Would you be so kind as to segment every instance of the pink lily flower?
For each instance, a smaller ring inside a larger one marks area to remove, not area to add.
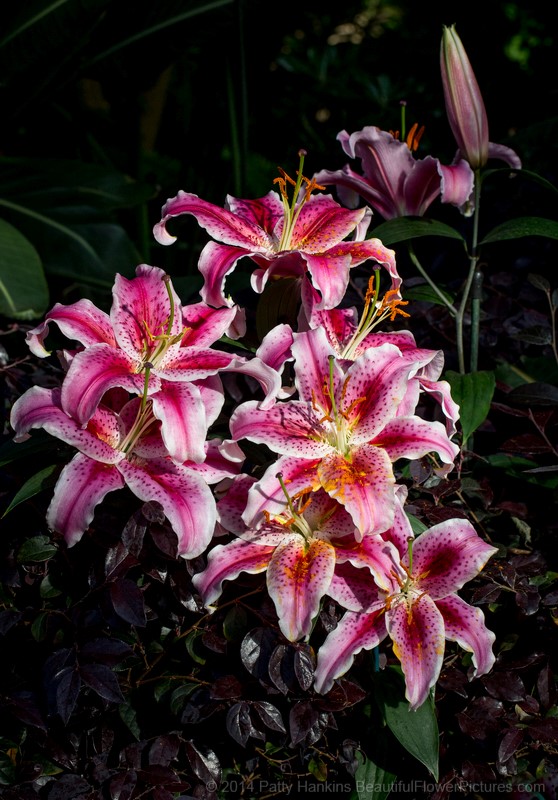
[[[495,659],[492,648],[496,636],[486,628],[483,612],[460,598],[456,592],[477,575],[497,549],[484,542],[467,520],[450,519],[435,526],[421,534],[411,546],[412,536],[409,525],[409,544],[399,563],[393,565],[394,586],[364,612],[348,612],[326,639],[319,652],[314,686],[318,692],[327,693],[336,679],[348,670],[358,652],[375,647],[388,635],[392,639],[394,653],[400,660],[406,683],[406,696],[413,711],[423,704],[439,677],[445,650],[445,640],[454,641],[471,653],[474,667],[472,678],[486,673],[492,668]]]
[[[289,509],[273,518],[270,514],[265,525],[256,530],[243,528],[229,544],[215,546],[209,553],[206,570],[194,576],[193,581],[206,606],[211,607],[219,598],[224,580],[234,580],[242,572],[255,574],[267,571],[267,588],[277,610],[279,627],[286,638],[293,642],[310,635],[322,598],[327,594],[345,608],[357,611],[362,610],[378,599],[378,586],[387,587],[391,585],[390,571],[396,547],[379,536],[367,536],[359,544],[355,540],[354,523],[346,511],[322,491],[312,494],[299,496],[289,501]],[[231,518],[230,508],[228,514],[220,514],[221,523],[226,527]],[[232,505],[226,497],[218,506],[225,502]],[[240,500],[236,492],[235,503]]]
[[[148,396],[153,402],[153,414],[162,422],[162,436],[172,457],[179,463],[189,460],[200,462],[205,459],[204,442],[209,425],[216,419],[224,399],[214,383],[210,409],[206,400],[209,396],[208,379],[220,372],[233,371],[254,377],[264,388],[269,400],[280,390],[280,379],[276,372],[256,358],[249,360],[210,346],[227,331],[238,325],[238,307],[214,309],[203,303],[183,307],[168,278],[160,268],[140,264],[132,281],[117,274],[113,290],[113,303],[109,316],[85,299],[70,306],[55,305],[43,323],[28,333],[27,340],[32,352],[40,356],[49,355],[43,344],[51,322],[55,322],[65,335],[81,343],[83,348],[68,355],[69,367],[62,386],[61,400],[64,411],[82,425],[86,425],[107,391],[119,386],[132,394]],[[207,387],[205,393],[199,383],[203,381]]]
[[[11,424],[16,432],[16,441],[25,439],[30,429],[41,428],[79,450],[60,475],[47,514],[48,527],[62,534],[70,547],[79,541],[93,520],[95,508],[108,493],[127,486],[141,501],[158,501],[178,538],[178,553],[185,558],[194,558],[203,552],[212,538],[216,521],[215,501],[208,484],[236,474],[242,459],[239,447],[231,442],[206,446],[207,464],[178,464],[169,457],[160,434],[160,424],[153,415],[150,402],[143,407],[139,397],[127,402],[117,411],[103,405],[99,406],[85,428],[66,414],[62,407],[60,391],[34,387],[17,400],[11,411]]]
[[[345,507],[352,517],[360,536],[387,530],[393,524],[395,480],[392,463],[401,457],[415,459],[434,451],[448,465],[452,465],[459,449],[449,438],[441,423],[426,421],[410,413],[398,417],[398,409],[406,397],[409,381],[431,358],[423,359],[409,356],[391,344],[368,349],[351,363],[341,361],[327,340],[324,329],[317,329],[295,334],[292,350],[298,399],[280,402],[265,410],[251,401],[242,404],[231,416],[230,427],[233,438],[238,441],[244,438],[267,446],[282,456],[251,489],[244,519],[248,525],[257,524],[264,512],[279,513],[285,504],[282,488],[276,476],[280,472],[292,495],[322,488]]]
[[[386,268],[391,279],[391,288],[398,291],[401,281],[396,268],[393,250],[386,249],[378,239],[364,239],[370,220],[370,212],[366,209],[350,210],[342,207],[329,195],[312,196],[313,189],[322,188],[302,175],[303,154],[297,182],[292,180],[281,170],[282,177],[277,179],[281,193],[272,191],[257,200],[241,200],[227,195],[226,208],[220,208],[192,194],[181,191],[163,205],[161,221],[154,227],[154,236],[159,243],[166,245],[173,243],[177,238],[168,233],[166,226],[170,218],[190,213],[216,241],[207,243],[200,256],[199,269],[204,278],[201,297],[208,304],[216,307],[231,305],[224,293],[225,280],[241,257],[248,256],[257,266],[251,277],[252,289],[261,294],[269,278],[292,277],[301,279],[303,303],[308,283],[319,292],[319,308],[332,308],[340,303],[346,293],[350,269],[371,258]],[[287,181],[294,185],[293,199],[289,200],[287,193]],[[355,234],[352,241],[344,241],[349,234]],[[304,180],[307,188],[299,192]],[[311,283],[304,278],[309,272]]]
[[[489,127],[485,105],[472,67],[460,38],[453,26],[444,26],[440,54],[440,63],[446,110],[449,123],[459,148],[456,158],[465,158],[474,170],[484,167],[489,158],[501,159],[514,168],[521,169],[521,161],[513,150],[505,146],[489,142]]]
[[[359,196],[386,220],[403,216],[423,216],[432,203],[440,196],[441,202],[461,207],[465,205],[473,192],[474,174],[466,160],[462,159],[450,166],[442,165],[438,159],[428,155],[423,159],[416,159],[413,154],[418,143],[415,137],[416,126],[412,128],[407,141],[401,141],[391,133],[374,126],[368,126],[350,135],[342,130],[337,137],[347,155],[352,159],[359,158],[361,162],[362,174],[357,173],[348,165],[337,171],[322,170],[313,177],[324,186],[335,185],[343,202],[350,208],[356,208]]]

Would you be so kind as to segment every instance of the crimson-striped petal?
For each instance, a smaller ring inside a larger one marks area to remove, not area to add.
[[[195,587],[200,594],[206,606],[214,605],[222,592],[223,581],[236,579],[241,572],[256,574],[266,570],[274,547],[268,547],[238,539],[224,545],[217,545],[208,554],[206,568],[191,579]]]
[[[486,628],[485,618],[481,609],[470,605],[456,595],[452,595],[435,602],[443,617],[444,621],[446,639],[457,642],[464,649],[472,653],[473,664],[475,668],[474,675],[479,676],[488,673],[496,661],[492,648],[496,638],[494,633]]]
[[[45,357],[51,354],[44,347],[43,343],[49,331],[49,322],[55,322],[63,335],[70,339],[75,340],[85,347],[96,343],[105,342],[111,346],[115,346],[114,334],[109,316],[94,305],[90,300],[82,299],[75,303],[67,306],[57,303],[46,315],[44,321],[26,334],[26,341],[32,353],[39,357]]]

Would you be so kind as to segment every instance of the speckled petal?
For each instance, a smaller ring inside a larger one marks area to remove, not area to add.
[[[131,491],[144,502],[153,501],[160,503],[166,516],[178,538],[178,554],[189,559],[197,557],[204,551],[212,538],[216,522],[216,507],[212,492],[202,477],[184,467],[179,466],[168,460],[138,462],[122,461],[118,467]]]
[[[321,599],[327,591],[333,576],[335,565],[335,555],[334,548],[326,542],[315,539],[307,544],[301,536],[291,536],[276,548],[270,560],[267,575],[267,585],[269,594],[275,604],[279,620],[280,629],[287,639],[295,641],[310,634],[313,620],[318,613]]]
[[[336,453],[323,458],[318,467],[318,476],[322,486],[329,495],[345,506],[352,517],[356,526],[363,535],[383,532],[392,526],[395,506],[393,487],[395,483],[391,462],[384,450],[368,445],[363,445],[352,450],[350,460]]]
[[[75,447],[94,460],[108,464],[116,463],[124,457],[115,447],[119,438],[118,422],[115,415],[107,411],[98,411],[91,425],[91,429],[84,429],[61,409],[60,390],[50,390],[40,387],[32,387],[13,404],[10,423],[16,432],[16,439],[23,439],[31,429],[42,428],[51,435]],[[102,440],[97,434],[102,433]]]
[[[325,331],[319,327],[313,330],[293,334],[294,341],[291,349],[295,362],[295,383],[300,400],[306,402],[312,408],[317,421],[324,415],[323,409],[329,411],[331,404],[329,394],[332,384],[336,397],[341,392],[344,378],[344,373],[332,345],[328,341]]]
[[[210,486],[225,479],[237,476],[244,460],[244,454],[236,443],[230,440],[221,440],[214,438],[205,443],[205,459],[202,463],[186,462],[185,466],[202,477]]]
[[[313,410],[307,403],[299,401],[280,402],[265,411],[257,401],[248,401],[239,406],[231,416],[230,425],[231,434],[235,440],[247,439],[258,444],[265,444],[277,453],[304,458],[316,458],[331,452],[333,448],[325,442],[320,440],[323,430]]]
[[[67,413],[83,425],[91,418],[105,393],[111,388],[120,387],[132,393],[142,395],[145,381],[144,374],[137,372],[137,365],[124,351],[113,348],[106,344],[102,343],[88,347],[74,357],[62,385],[62,406]],[[160,381],[156,375],[151,374],[149,380],[150,392],[159,391]]]
[[[355,229],[365,215],[365,208],[351,210],[341,206],[329,195],[312,195],[301,209],[294,227],[290,248],[313,254],[324,253],[338,244]]]
[[[245,217],[206,201],[194,194],[180,191],[176,197],[168,199],[162,209],[160,222],[155,225],[153,232],[156,240],[160,243],[166,245],[175,241],[176,237],[169,235],[166,229],[166,224],[170,218],[186,214],[194,216],[200,226],[206,230],[212,238],[229,245],[234,245],[251,249],[265,249],[269,247],[270,239],[260,226]],[[262,197],[261,202],[266,200]]]
[[[451,466],[459,452],[459,446],[450,440],[444,426],[440,422],[423,420],[417,416],[399,417],[388,422],[381,432],[373,439],[372,443],[385,449],[393,462],[402,457],[409,459],[418,459],[431,452],[437,453],[444,464]]]
[[[311,491],[316,491],[319,487],[317,472],[318,460],[299,459],[285,456],[270,466],[262,478],[249,489],[248,500],[243,518],[247,526],[252,527],[261,525],[265,518],[264,512],[272,516],[279,514],[286,508],[287,502],[282,488],[276,474],[281,473],[283,480],[291,499],[295,499],[299,494]]]
[[[93,520],[96,507],[108,493],[124,487],[124,481],[117,467],[96,461],[78,452],[69,464],[64,467],[56,485],[53,497],[47,512],[46,520],[49,527],[63,535],[68,545],[72,546],[80,539]]]
[[[399,556],[394,545],[386,541],[378,533],[363,536],[362,541],[344,545],[336,544],[337,563],[349,562],[360,571],[367,571],[370,581],[370,574],[378,587],[387,591],[393,591],[393,570],[399,562]]]
[[[248,492],[251,486],[256,482],[255,478],[246,474],[241,474],[234,477],[230,482],[226,482],[223,487],[219,487],[220,491],[224,492],[217,503],[218,517],[220,524],[228,531],[236,534],[240,534],[246,530],[246,525],[242,519],[242,515],[245,511],[248,499]]]
[[[266,570],[274,547],[267,547],[247,542],[240,539],[224,545],[217,545],[208,553],[206,569],[194,576],[192,581],[206,606],[214,605],[222,592],[222,585],[225,580],[235,580],[242,571],[252,574],[260,573]]]
[[[224,307],[232,307],[233,303],[231,299],[225,295],[225,284],[226,278],[234,269],[238,260],[251,254],[253,250],[242,248],[237,246],[212,242],[208,242],[202,250],[198,263],[198,269],[204,280],[200,294],[204,302],[217,308]]]
[[[383,539],[393,544],[396,548],[401,558],[405,557],[408,552],[408,545],[409,539],[414,539],[414,534],[408,517],[404,510],[404,504],[407,498],[408,490],[406,486],[397,484],[395,487],[395,509],[393,526],[381,534]]]
[[[386,613],[386,623],[389,635],[393,641],[394,652],[400,660],[406,683],[406,696],[412,709],[416,710],[427,698],[430,688],[435,685],[441,669],[445,647],[444,622],[441,613],[432,599],[426,594],[417,595],[410,592],[408,600],[400,596]]]
[[[330,690],[335,679],[346,673],[352,665],[355,657],[362,650],[369,650],[379,645],[387,635],[382,602],[380,607],[368,613],[361,613],[347,612],[339,622],[336,628],[329,634],[319,649],[315,674],[315,690],[323,695]]]
[[[428,592],[433,599],[437,600],[457,591],[467,582],[476,577],[488,560],[498,550],[481,539],[470,522],[465,519],[453,518],[434,526],[417,537],[413,546],[413,574],[420,589]]]
[[[185,330],[181,343],[181,347],[192,345],[200,347],[208,347],[212,345],[228,332],[231,327],[237,327],[237,318],[241,315],[241,311],[237,305],[214,308],[201,301],[200,303],[190,304],[182,308],[182,319]]]
[[[350,253],[345,252],[338,246],[324,253],[313,255],[302,253],[312,280],[313,286],[318,290],[320,298],[315,305],[315,309],[330,309],[339,305],[345,296],[349,280],[349,273],[352,262]]]
[[[492,648],[496,638],[494,633],[486,628],[484,615],[481,609],[470,605],[455,594],[435,602],[444,619],[446,639],[457,642],[464,649],[472,653],[475,670],[474,675],[479,676],[488,673],[494,664],[495,658]]]
[[[358,569],[350,562],[341,563],[337,560],[335,572],[328,590],[327,594],[346,610],[356,612],[364,612],[377,605],[381,599],[379,590],[370,571],[364,568]],[[338,557],[338,548],[334,549]]]
[[[154,416],[161,421],[161,434],[169,454],[176,462],[192,461],[200,464],[206,459],[205,446],[207,431],[207,423],[205,413],[205,407],[198,388],[189,382],[178,383],[162,381],[161,390],[152,396],[152,407]]]
[[[39,357],[45,357],[51,354],[44,347],[43,343],[49,331],[49,322],[55,322],[63,335],[70,339],[75,340],[85,347],[100,342],[105,342],[111,346],[115,346],[114,334],[109,316],[94,305],[90,300],[82,299],[75,303],[67,306],[57,303],[47,314],[43,322],[26,334],[26,341],[32,353]]]
[[[173,295],[174,315],[170,331],[168,325],[171,313],[171,305],[166,285],[167,276],[162,269],[143,264],[136,267],[136,278],[128,279],[117,273],[113,288],[113,301],[110,313],[110,317],[118,344],[131,359],[140,362],[157,346],[157,342],[153,337],[169,334],[176,335],[182,330],[182,313],[181,302],[169,283],[169,288]]]

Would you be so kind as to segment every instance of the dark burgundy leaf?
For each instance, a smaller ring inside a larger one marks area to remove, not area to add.
[[[19,622],[23,615],[21,612],[14,609],[7,609],[0,612],[0,635],[4,635],[15,625]]]
[[[267,728],[281,732],[286,733],[281,714],[277,708],[270,703],[263,701],[255,701],[252,705]]]
[[[285,695],[297,685],[294,666],[294,648],[290,645],[278,644],[270,656],[268,669],[269,675],[274,685]]]
[[[308,648],[302,649],[302,645],[295,650],[294,659],[294,669],[298,682],[302,689],[306,690],[311,687],[314,679],[315,663],[315,658],[313,652]]]
[[[31,692],[25,691],[11,693],[6,703],[6,708],[18,719],[22,722],[42,730],[46,731],[47,727],[37,703],[36,697]]]
[[[47,796],[48,800],[91,800],[94,793],[93,788],[86,780],[78,775],[72,774],[65,774],[60,777],[48,792]]]
[[[221,776],[221,769],[219,761],[215,753],[206,745],[195,744],[190,740],[184,742],[184,746],[189,763],[193,770],[196,776],[206,784],[212,781],[220,784]]]
[[[539,704],[535,698],[529,695],[527,695],[524,699],[518,702],[517,705],[524,713],[526,715],[530,717],[538,716],[540,712],[540,708]]]
[[[507,440],[501,445],[501,450],[508,453],[517,453],[526,456],[552,452],[550,445],[539,435],[528,433],[524,433]]]
[[[463,697],[468,697],[467,686],[469,683],[465,674],[456,667],[452,665],[443,669],[438,682],[438,686],[445,691],[451,691]]]
[[[485,676],[481,679],[483,684],[491,696],[499,700],[504,700],[512,702],[518,702],[525,698],[526,691],[522,680],[515,672],[504,672],[498,671]]]
[[[483,740],[499,730],[499,718],[504,715],[504,710],[503,703],[498,700],[488,697],[481,697],[473,700],[464,710],[456,715],[460,727],[463,732],[474,739]]]
[[[180,738],[175,734],[169,734],[169,735],[157,737],[149,749],[149,754],[148,758],[149,764],[156,764],[162,766],[169,766],[172,761],[176,759],[180,746]]]
[[[276,633],[273,629],[260,627],[252,630],[245,636],[241,644],[240,653],[242,662],[249,673],[260,680],[266,681],[269,677],[268,668],[270,658],[273,651],[277,644],[278,637]]]
[[[138,770],[138,777],[144,782],[156,786],[168,786],[175,787],[182,786],[182,780],[173,769],[155,764]]]
[[[324,697],[315,700],[316,707],[320,710],[332,712],[338,711],[351,706],[359,702],[366,697],[366,693],[362,688],[352,681],[345,678],[341,678],[336,681],[330,691]]]
[[[126,579],[120,579],[110,585],[110,595],[113,606],[116,613],[120,618],[132,625],[139,627],[144,627],[146,623],[146,618],[143,593],[133,581]]]
[[[312,730],[317,724],[319,720],[319,713],[312,702],[304,700],[296,703],[291,709],[289,716],[289,727],[293,747],[306,739],[311,735]]]
[[[79,672],[84,683],[101,697],[109,702],[118,703],[124,702],[124,698],[121,691],[117,678],[113,671],[105,665],[99,664],[86,664],[79,667]]]
[[[210,689],[210,696],[214,699],[228,699],[237,698],[242,695],[242,686],[236,677],[230,675],[219,678],[213,682]]]
[[[510,391],[507,395],[507,400],[521,405],[548,406],[554,406],[558,405],[558,387],[542,382],[530,382],[532,383],[521,384]]]
[[[522,610],[525,615],[531,615],[537,612],[540,604],[540,596],[538,588],[529,584],[525,585],[521,585],[515,595],[517,605]]]
[[[133,770],[127,770],[121,772],[111,780],[109,787],[110,795],[111,800],[129,800],[131,799],[137,784],[137,773]]]
[[[229,709],[226,719],[226,728],[231,737],[244,747],[252,733],[253,729],[252,723],[250,717],[250,707],[248,703],[244,701],[235,704]]]
[[[509,760],[516,753],[524,738],[524,731],[517,728],[512,728],[505,732],[501,740],[498,750],[498,761],[503,764]]]
[[[462,763],[462,777],[469,783],[485,784],[487,786],[496,782],[497,778],[496,774],[492,768],[485,763],[473,762],[467,760]]]
[[[152,525],[150,529],[150,534],[156,546],[162,553],[170,558],[177,558],[178,546],[178,539],[175,532],[169,526],[158,524],[156,525]]]
[[[537,689],[541,705],[544,709],[548,709],[556,703],[557,693],[553,675],[549,664],[546,664],[540,671],[537,681]]]
[[[77,669],[73,666],[63,668],[55,677],[56,689],[56,709],[64,724],[67,724],[74,709],[76,704],[81,686],[81,678]]]
[[[216,653],[221,654],[225,654],[227,651],[227,640],[213,629],[203,631],[201,639],[204,646]]]
[[[558,719],[551,717],[544,719],[536,720],[529,723],[527,730],[535,742],[552,743],[558,743]]]
[[[87,642],[80,649],[79,654],[80,662],[90,660],[96,663],[102,663],[111,666],[117,665],[127,657],[134,653],[129,645],[118,639],[101,637]]]

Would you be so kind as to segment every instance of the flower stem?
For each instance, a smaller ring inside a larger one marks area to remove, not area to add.
[[[421,275],[427,282],[445,306],[446,306],[452,317],[457,317],[458,311],[442,291],[430,277],[420,262],[411,244],[409,244],[408,249],[411,260]]]

